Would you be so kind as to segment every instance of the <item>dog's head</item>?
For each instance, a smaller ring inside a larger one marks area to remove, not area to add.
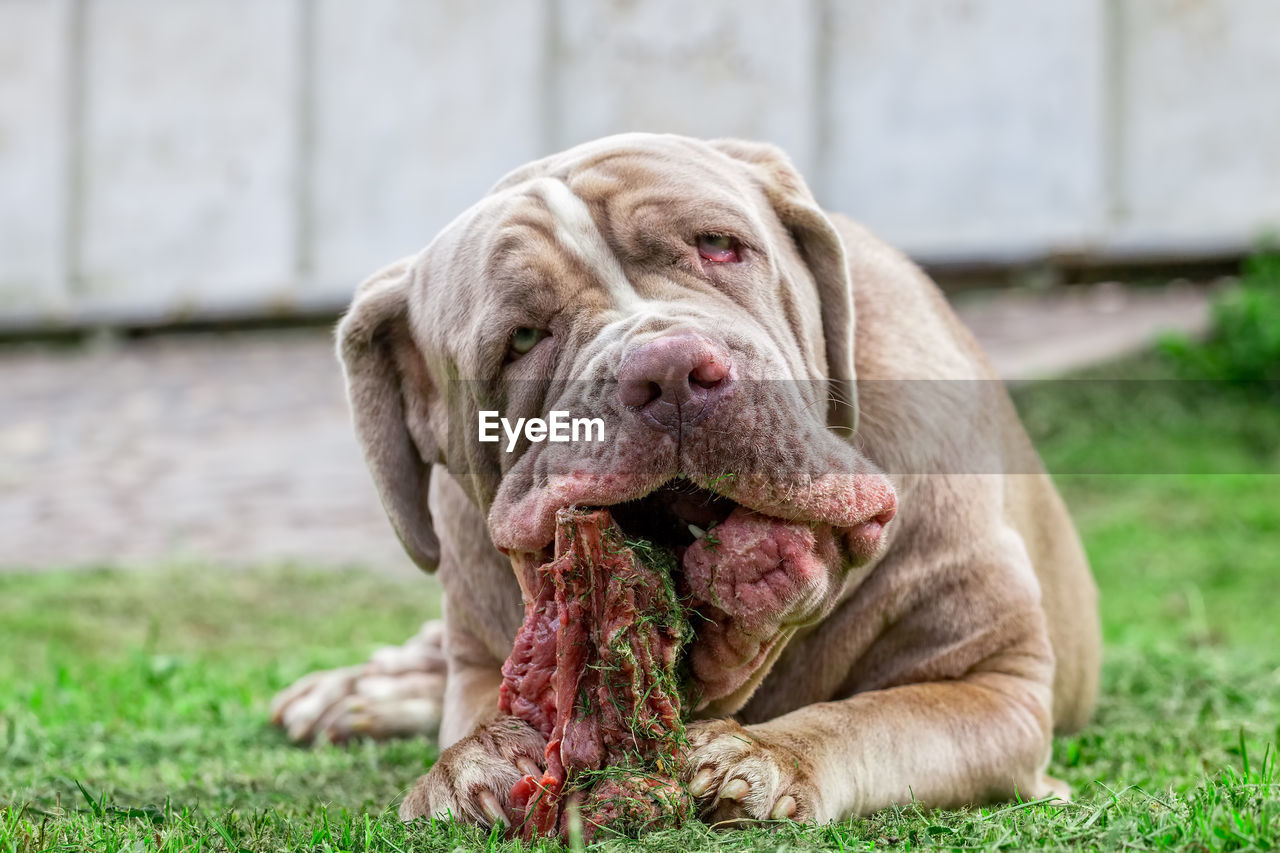
[[[422,253],[383,270],[362,285],[338,332],[357,431],[390,518],[411,557],[431,569],[440,552],[425,502],[430,466],[443,463],[487,513],[492,541],[515,559],[542,560],[550,553],[556,509],[572,505],[608,506],[627,530],[676,548],[690,592],[712,612],[700,677],[710,701],[733,704],[762,677],[787,632],[830,611],[849,567],[876,555],[896,503],[890,482],[849,442],[855,423],[852,296],[841,239],[785,156],[772,147],[733,141],[703,142],[679,137],[631,134],[591,143],[518,169],[443,231]],[[574,441],[480,441],[480,412],[495,411],[511,423],[556,412],[603,421],[604,441]]]

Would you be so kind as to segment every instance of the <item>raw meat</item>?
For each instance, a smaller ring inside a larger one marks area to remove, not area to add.
[[[570,508],[558,511],[554,560],[544,564],[527,555],[513,559],[525,593],[526,617],[503,669],[500,709],[529,723],[547,738],[544,775],[522,777],[511,790],[513,833],[525,839],[568,834],[569,802],[579,805],[584,838],[589,841],[602,827],[624,834],[678,824],[692,813],[692,802],[674,778],[684,742],[677,666],[680,650],[692,633],[673,584],[674,556],[644,542],[628,542],[608,511]]]

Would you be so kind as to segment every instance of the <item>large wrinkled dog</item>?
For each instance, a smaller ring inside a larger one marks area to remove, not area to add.
[[[501,669],[524,611],[511,559],[546,559],[556,510],[569,504],[627,506],[653,529],[691,529],[681,547],[689,583],[718,602],[688,652],[699,696],[685,778],[709,817],[829,821],[912,800],[938,807],[1067,791],[1045,774],[1053,731],[1079,728],[1092,714],[1100,662],[1095,588],[1071,521],[976,344],[922,271],[853,222],[823,213],[785,156],[768,145],[626,134],[587,144],[516,170],[419,253],[363,283],[338,333],[358,435],[390,518],[409,555],[424,569],[438,571],[447,596],[443,635],[430,633],[364,667],[311,677],[280,696],[275,713],[296,736],[400,733],[431,725],[431,701],[442,688],[441,759],[404,800],[402,817],[439,813],[482,823],[504,821],[511,783],[541,763],[544,743],[528,725],[497,713]],[[498,409],[511,420],[557,410],[605,419],[607,442],[480,444],[475,423],[481,409]],[[706,574],[707,548],[697,533],[718,523],[718,566]]]

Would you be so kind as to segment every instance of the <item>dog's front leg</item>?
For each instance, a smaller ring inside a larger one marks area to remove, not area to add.
[[[1026,670],[1043,670],[1043,654],[1015,650],[985,662],[982,668],[959,680],[905,685],[857,694],[847,699],[807,706],[762,724],[743,726],[726,719],[692,724],[689,734],[691,752],[685,775],[709,822],[779,818],[824,822],[869,814],[888,805],[917,802],[929,807],[944,807],[1016,797],[1035,798],[1055,793],[1065,796],[1065,787],[1044,775],[1051,745],[1050,690],[1043,678]]]

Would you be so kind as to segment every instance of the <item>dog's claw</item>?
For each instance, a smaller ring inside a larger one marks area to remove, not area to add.
[[[730,824],[743,821],[791,820],[806,821],[829,819],[800,752],[762,727],[745,728],[730,719],[691,722],[688,733],[691,748],[686,765],[689,774],[688,791],[698,802],[700,814],[708,822]]]
[[[516,762],[517,766],[525,775],[537,777],[541,775],[542,771],[532,759],[525,757],[519,757]]]
[[[730,800],[741,801],[747,796],[750,791],[750,785],[745,779],[735,778],[726,783],[721,790],[720,795],[720,799],[726,799]]]
[[[796,812],[797,804],[794,798],[789,795],[783,795],[774,806],[770,815],[771,819],[778,820],[791,818]]]
[[[714,771],[710,768],[704,768],[699,770],[688,785],[688,791],[694,798],[701,797],[708,793],[714,780]]]
[[[500,825],[504,827],[509,827],[509,821],[496,796],[492,791],[484,790],[478,794],[478,800],[482,811],[493,825]]]

